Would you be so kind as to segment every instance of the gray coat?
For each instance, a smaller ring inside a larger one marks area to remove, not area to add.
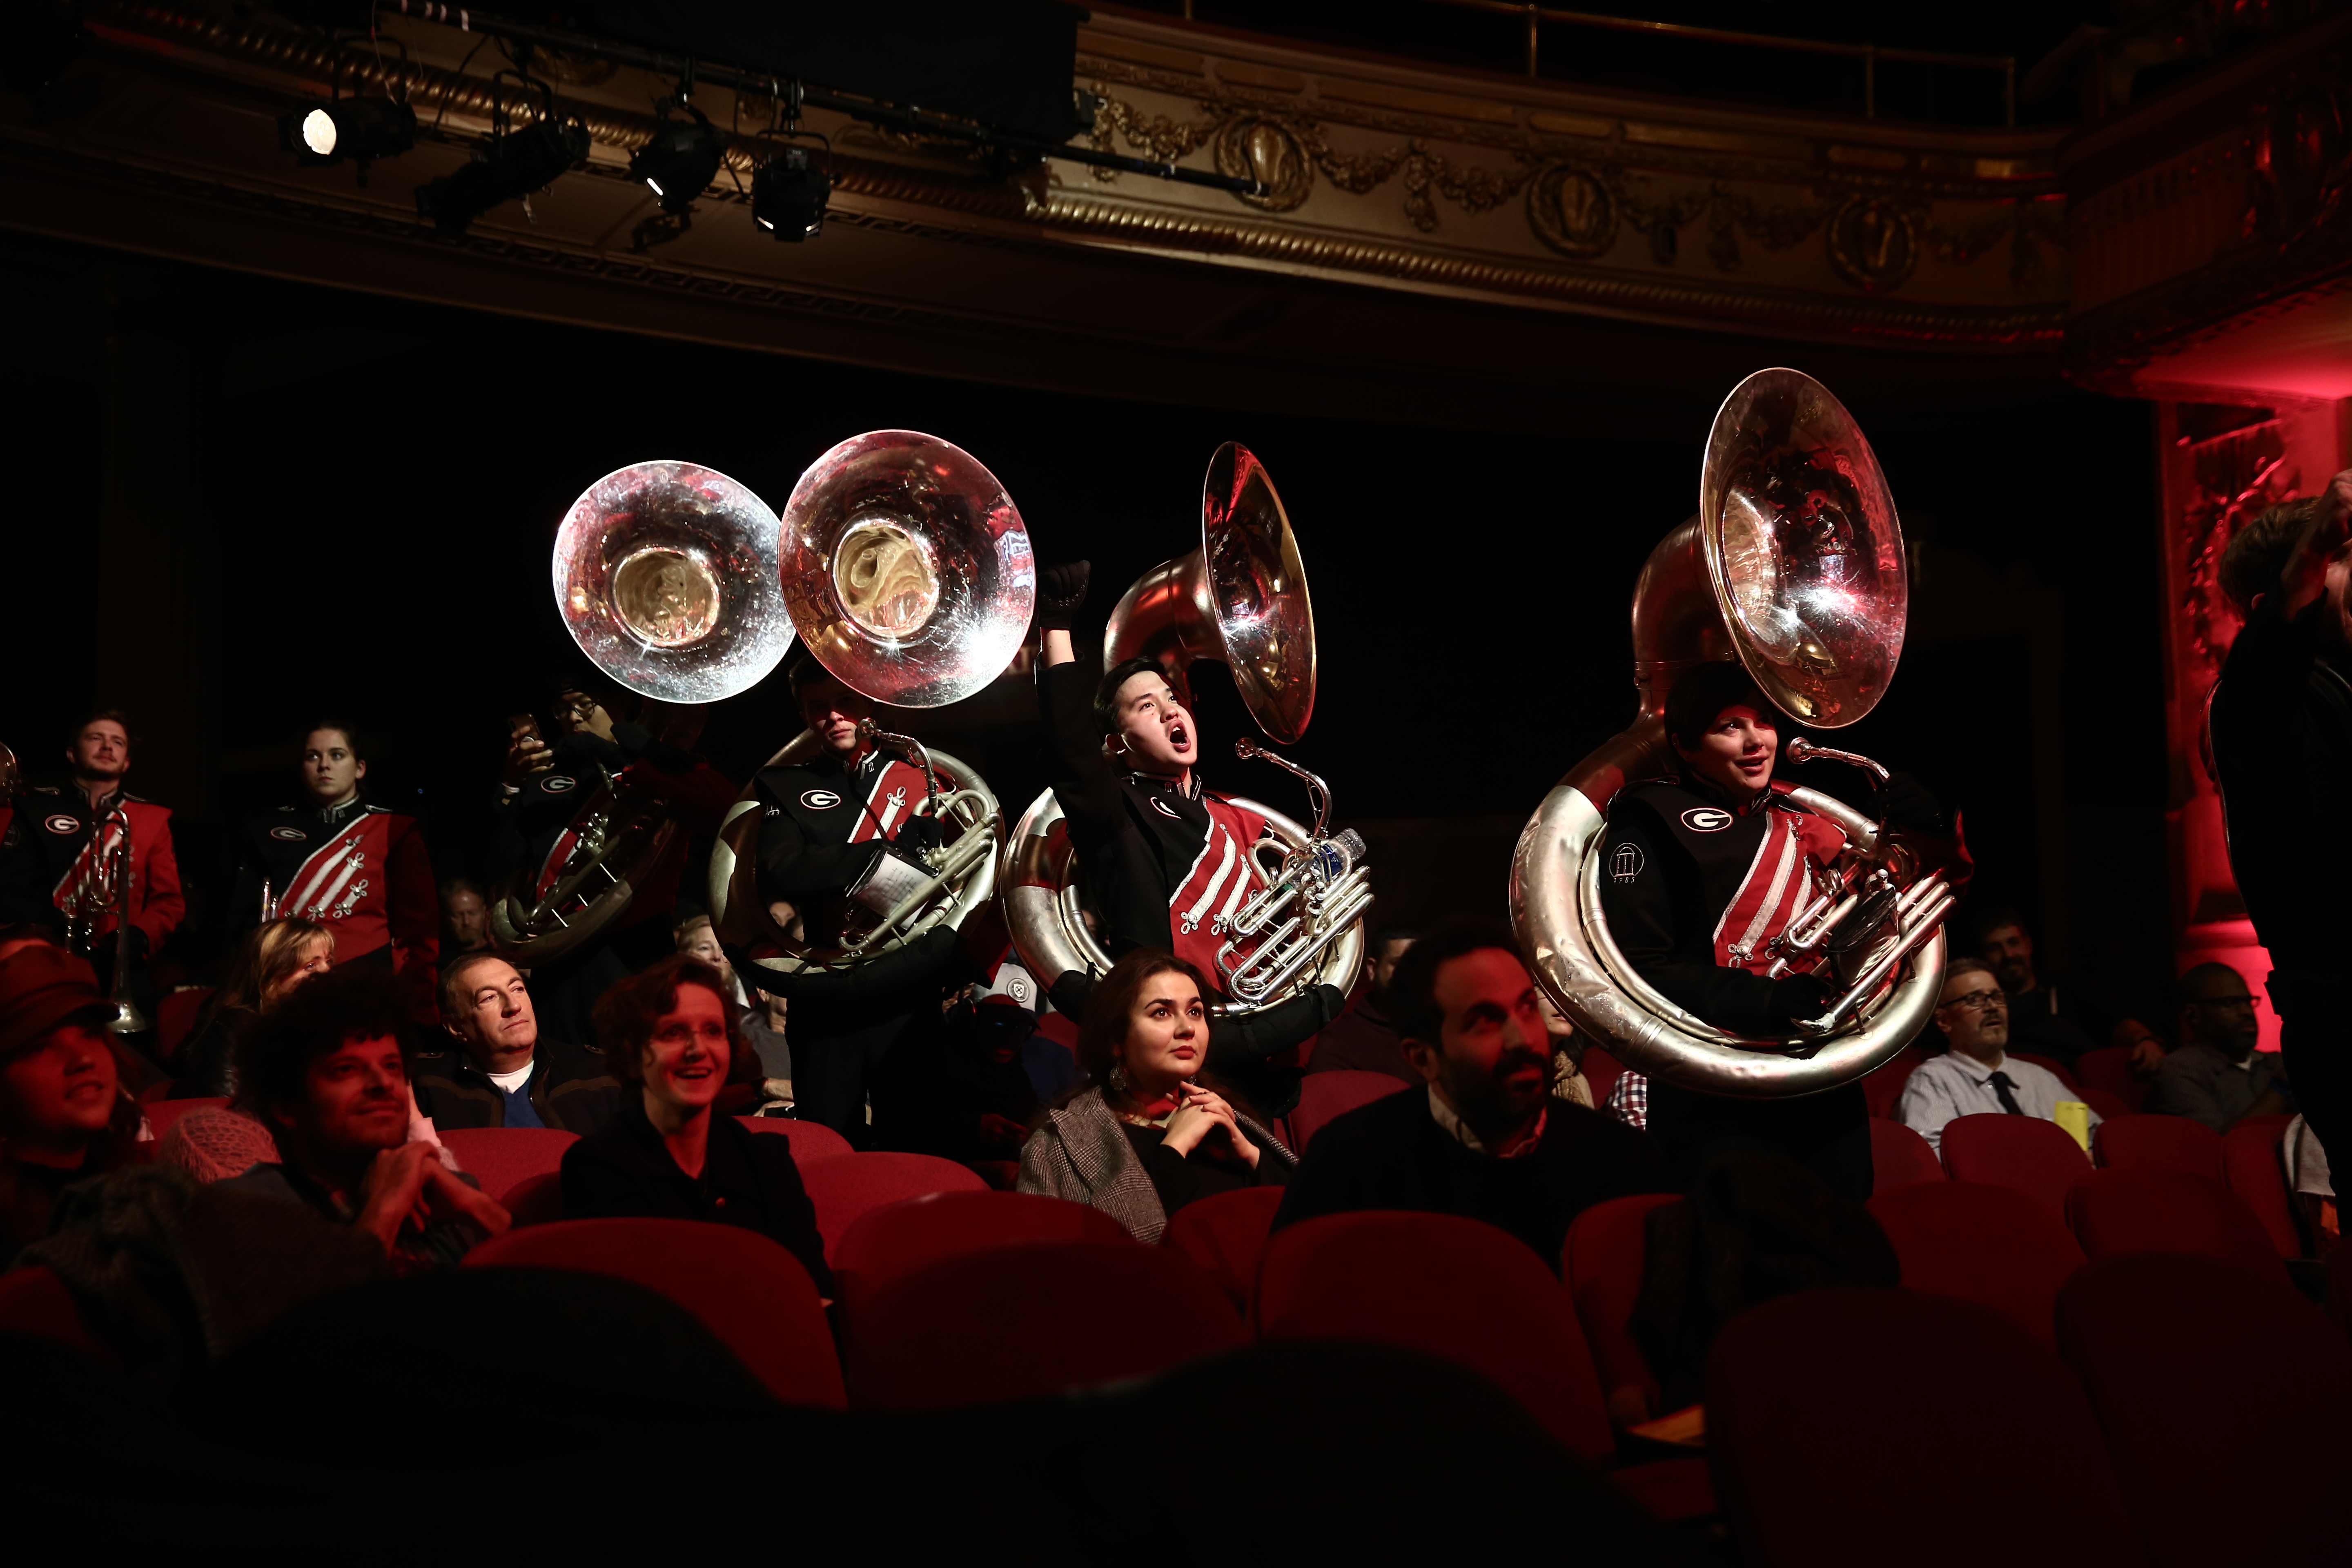
[[[1158,1243],[1168,1219],[1150,1178],[1136,1156],[1117,1116],[1105,1105],[1100,1089],[1094,1088],[1051,1111],[1023,1146],[1017,1191],[1065,1198],[1097,1208],[1118,1220],[1143,1243]],[[1238,1124],[1262,1154],[1284,1168],[1296,1168],[1297,1159],[1266,1128],[1237,1113]]]

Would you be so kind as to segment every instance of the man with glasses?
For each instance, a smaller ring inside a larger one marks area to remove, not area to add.
[[[2254,1051],[2259,1030],[2255,1000],[2241,973],[2225,963],[2209,963],[2192,967],[2179,981],[2182,1006],[2182,1046],[2165,1059],[2156,1077],[2153,1110],[2189,1117],[2221,1133],[2249,1117],[2293,1112],[2294,1106],[2284,1091],[2285,1078],[2276,1054]]]
[[[1996,976],[1981,958],[1962,957],[1948,963],[1933,1019],[1950,1047],[1947,1053],[1926,1061],[1913,1071],[1897,1103],[1895,1119],[1916,1131],[1939,1151],[1943,1128],[1956,1117],[1985,1113],[2023,1115],[2055,1121],[2058,1103],[2074,1099],[2060,1079],[2043,1068],[2005,1055],[2009,1034],[2008,1001]],[[2088,1121],[2095,1129],[2100,1118],[2092,1110]]]

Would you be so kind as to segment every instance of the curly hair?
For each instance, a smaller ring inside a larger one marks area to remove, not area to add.
[[[402,1042],[403,1065],[407,1064],[408,1047],[404,1034],[411,1005],[405,988],[387,971],[372,967],[348,967],[329,972],[303,984],[261,1019],[241,1043],[236,1065],[239,1091],[275,1128],[279,1121],[277,1108],[303,1101],[309,1070],[314,1062],[351,1042],[392,1038]]]
[[[713,966],[681,952],[657,962],[641,973],[614,984],[595,1002],[592,1015],[593,1028],[611,1074],[625,1085],[643,1085],[645,1047],[652,1041],[659,1018],[677,1008],[680,987],[701,986],[721,1001],[729,1048],[730,1072],[749,1048],[725,980]]]

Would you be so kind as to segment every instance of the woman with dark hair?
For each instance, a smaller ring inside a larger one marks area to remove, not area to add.
[[[67,1185],[141,1162],[141,1112],[121,1087],[117,1047],[105,1027],[114,1009],[100,998],[89,963],[53,946],[37,942],[0,961],[0,1268],[12,1262],[19,1249],[47,1234],[55,1198]]]
[[[1094,986],[1079,1027],[1078,1056],[1090,1082],[1049,1110],[1023,1147],[1018,1190],[1070,1199],[1102,1209],[1147,1244],[1158,1241],[1171,1215],[1193,1200],[1219,1192],[1286,1184],[1297,1160],[1273,1134],[1238,1109],[1202,1070],[1209,1048],[1208,987],[1194,965],[1166,952],[1139,947],[1124,954]]]
[[[332,967],[337,940],[331,926],[299,917],[289,917],[264,923],[245,935],[223,984],[205,1003],[188,1041],[179,1055],[179,1082],[171,1098],[234,1097],[236,1091],[236,1067],[240,1043],[249,1036],[260,1018],[304,981]]]
[[[732,1064],[749,1050],[722,976],[690,955],[678,954],[609,988],[594,1005],[594,1027],[611,1071],[625,1085],[621,1109],[611,1123],[570,1146],[561,1165],[562,1192],[567,1217],[658,1217],[715,1221],[757,1231],[786,1247],[803,1263],[823,1295],[834,1289],[814,1216],[785,1137],[753,1133],[716,1106]]]

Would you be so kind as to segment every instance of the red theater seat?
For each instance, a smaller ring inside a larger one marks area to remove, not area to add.
[[[167,1129],[181,1117],[201,1109],[226,1109],[230,1102],[226,1097],[201,1097],[177,1100],[162,1100],[142,1103],[141,1107],[150,1131],[158,1141]]]
[[[1409,1088],[1402,1079],[1385,1073],[1353,1070],[1334,1070],[1307,1075],[1301,1081],[1300,1099],[1287,1119],[1296,1142],[1295,1152],[1303,1155],[1311,1139],[1321,1127],[1347,1111]]]
[[[820,1160],[801,1169],[802,1179],[813,1205],[829,1264],[835,1259],[839,1242],[852,1223],[872,1209],[931,1193],[987,1192],[987,1184],[971,1171],[951,1161],[919,1153],[855,1152],[836,1158]]]
[[[157,1053],[163,1059],[169,1061],[192,1031],[197,1016],[215,992],[211,987],[173,990],[160,998],[157,1005],[155,1023]]]
[[[1870,1121],[1874,1190],[1882,1192],[1906,1184],[1922,1182],[1946,1183],[1948,1179],[1934,1148],[1918,1133],[1899,1122],[1874,1117]]]
[[[1613,1409],[1637,1397],[1654,1413],[1663,1392],[1630,1327],[1646,1267],[1646,1227],[1651,1212],[1681,1200],[1673,1194],[1642,1194],[1605,1201],[1586,1209],[1573,1221],[1563,1251],[1561,1281],[1569,1291],[1595,1366],[1605,1404]]]
[[[1251,1187],[1214,1194],[1188,1204],[1171,1217],[1160,1243],[1184,1255],[1223,1290],[1237,1310],[1246,1310],[1283,1193],[1279,1187]]]
[[[2150,1080],[2132,1069],[2130,1047],[2108,1047],[2084,1053],[2075,1063],[2075,1077],[2085,1091],[2098,1090],[2113,1096],[2123,1103],[2127,1113],[2136,1114],[2144,1111],[2151,1089]]]
[[[787,1250],[762,1236],[730,1225],[650,1218],[570,1220],[515,1230],[476,1247],[463,1260],[467,1268],[514,1267],[561,1269],[622,1279],[651,1289],[692,1313],[784,1404],[841,1409],[845,1402],[836,1353],[820,1299],[805,1269]]]
[[[2086,1256],[2094,1262],[2137,1253],[2184,1253],[2231,1258],[2279,1268],[2275,1246],[2245,1205],[2215,1182],[2174,1170],[2144,1168],[2096,1171],[2073,1190],[2068,1199],[2068,1221]]]
[[[2303,1247],[2280,1152],[2284,1134],[2294,1118],[2285,1114],[2246,1118],[2222,1135],[2221,1149],[2224,1184],[2252,1211],[2284,1259],[2302,1257]]]
[[[2016,1052],[2009,1054],[2020,1060],[2032,1063],[2053,1074],[2074,1098],[2080,1099],[2083,1086],[2073,1070],[2053,1058],[2030,1053]]]
[[[1952,1180],[2014,1187],[2044,1202],[2054,1214],[2063,1215],[2066,1194],[2074,1183],[2091,1173],[2091,1162],[2072,1136],[2053,1122],[2028,1116],[1990,1113],[1959,1117],[1946,1125],[1941,1137],[1941,1161]]]
[[[1580,1063],[1580,1069],[1588,1081],[1595,1110],[1605,1106],[1611,1090],[1624,1069],[1621,1061],[1611,1052],[1596,1045],[1588,1044]]]
[[[2352,1471],[2352,1347],[2317,1309],[2300,1296],[2278,1265],[2179,1255],[2147,1254],[2095,1262],[2067,1285],[2057,1305],[2060,1343],[2097,1412],[2152,1568],[2201,1568],[2216,1564],[2352,1563],[2352,1515],[2342,1504],[2343,1478]],[[2199,1345],[2234,1345],[2241,1353],[2196,1353]]]
[[[1614,1447],[1596,1373],[1570,1297],[1542,1260],[1512,1236],[1477,1221],[1437,1214],[1370,1211],[1306,1220],[1273,1236],[1261,1269],[1253,1314],[1261,1340],[1360,1340],[1422,1352],[1465,1366],[1511,1393],[1559,1440],[1589,1461],[1609,1457]]]
[[[2218,1183],[2223,1179],[2221,1136],[2199,1121],[2179,1116],[2145,1113],[2103,1121],[2093,1141],[2100,1163],[2112,1169],[2162,1169],[2177,1171]]]
[[[0,1275],[0,1333],[20,1334],[65,1345],[102,1362],[112,1364],[117,1358],[89,1332],[68,1286],[54,1269],[43,1265],[31,1265]]]
[[[1907,1047],[1893,1058],[1861,1079],[1869,1115],[1874,1119],[1890,1119],[1911,1074],[1925,1058],[1916,1047]]]
[[[796,1166],[805,1167],[814,1162],[848,1155],[856,1152],[848,1141],[836,1131],[822,1123],[779,1117],[741,1116],[737,1119],[751,1131],[788,1137]]]
[[[1905,1290],[1837,1290],[1783,1296],[1733,1318],[1717,1336],[1707,1379],[1708,1436],[1718,1498],[1742,1568],[1981,1568],[1999,1563],[2066,1563],[2071,1568],[2138,1568],[2142,1557],[2110,1456],[2085,1398],[2050,1347],[2000,1311],[1972,1302]]]
[[[857,1408],[883,1410],[940,1409],[1021,1401],[1160,1373],[1184,1363],[1243,1346],[1247,1342],[1238,1315],[1216,1286],[1177,1252],[1123,1240],[1032,1242],[949,1258],[898,1276],[873,1290],[845,1318],[849,1389]]]
[[[834,1250],[838,1300],[845,1318],[854,1319],[860,1303],[880,1287],[914,1269],[964,1253],[1024,1243],[1049,1241],[1135,1242],[1126,1228],[1111,1216],[1087,1205],[1048,1196],[984,1190],[930,1193],[869,1209],[847,1226]]]
[[[485,1194],[501,1202],[508,1192],[530,1177],[560,1172],[564,1152],[578,1138],[573,1132],[542,1128],[493,1128],[450,1131],[437,1134],[463,1171],[476,1177]]]
[[[1874,1194],[1867,1205],[1895,1247],[1905,1289],[1966,1300],[2000,1310],[2047,1343],[2055,1343],[2054,1308],[2060,1288],[2084,1262],[2084,1252],[2065,1226],[2043,1204],[2017,1189],[1971,1183],[1915,1184]]]
[[[538,1226],[560,1221],[565,1217],[560,1172],[550,1172],[526,1177],[509,1189],[498,1201],[506,1207],[515,1226]]]

